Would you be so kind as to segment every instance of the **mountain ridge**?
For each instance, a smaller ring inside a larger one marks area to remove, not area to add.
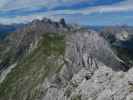
[[[1,74],[3,70],[16,63],[16,66],[11,70],[0,84],[0,99],[3,100],[89,100],[87,99],[96,100],[105,100],[109,99],[120,100],[128,100],[128,99],[132,93],[132,86],[128,83],[132,83],[132,65],[128,65],[125,59],[121,59],[121,57],[119,57],[114,49],[111,44],[112,42],[105,37],[107,33],[103,35],[101,33],[85,28],[80,27],[77,28],[70,25],[66,24],[64,18],[59,22],[54,22],[48,19],[44,19],[42,20],[35,20],[33,21],[23,28],[15,32],[10,34],[5,40],[7,45],[4,50],[1,50],[1,62],[0,64],[2,69]],[[121,36],[121,34],[118,33],[118,36]],[[117,40],[119,38],[114,38]]]

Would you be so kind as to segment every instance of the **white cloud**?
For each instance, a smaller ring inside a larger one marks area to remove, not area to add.
[[[30,9],[34,9],[38,8],[42,6],[45,7],[52,8],[59,5],[79,2],[89,1],[92,2],[95,0],[1,0],[0,3],[0,11],[7,11],[15,9],[19,9],[23,8]],[[70,10],[70,14],[72,12],[86,14],[98,12],[115,12],[124,11],[133,10],[133,0],[128,0],[121,2],[117,4],[112,5],[98,6],[86,8],[82,10],[78,10],[77,12],[77,10],[73,11]]]
[[[31,8],[29,7],[33,8],[36,7],[34,8],[42,6],[50,8],[52,8],[59,5],[65,4],[69,3],[67,4],[71,3],[75,3],[80,2],[87,1],[89,0],[1,0],[0,3],[0,10],[5,11],[17,9],[24,8]]]
[[[103,13],[116,12],[120,12],[129,11],[133,11],[133,5],[113,5],[109,6],[100,6],[89,8],[84,9],[77,12],[84,14],[97,13]]]
[[[0,23],[4,24],[7,23],[5,24],[17,23],[21,23],[19,22],[24,23],[30,22],[35,19],[40,19],[40,20],[45,17],[48,18],[53,19],[51,20],[57,21],[62,18],[60,15],[55,16],[57,15],[55,14],[61,14],[61,12],[57,12],[53,13],[54,12],[48,13],[49,12],[45,13],[39,13],[26,16],[21,16],[17,15],[19,16],[8,18],[10,17],[0,17]]]

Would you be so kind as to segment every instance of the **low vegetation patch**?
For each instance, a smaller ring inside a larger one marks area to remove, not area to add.
[[[61,61],[59,64],[59,61],[63,60],[63,58],[65,50],[65,43],[64,36],[57,33],[48,33],[43,36],[43,39],[41,39],[38,45],[38,48],[37,48],[29,55],[23,58],[15,68],[8,74],[6,78],[0,86],[0,100],[39,100],[36,98],[40,97],[41,93],[41,92],[39,88],[37,88],[39,85],[43,83],[46,77],[58,72],[61,68],[63,65],[63,63]],[[40,92],[36,92],[36,91],[40,91]]]

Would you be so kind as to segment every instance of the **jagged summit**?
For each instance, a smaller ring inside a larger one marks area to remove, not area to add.
[[[29,51],[29,49],[37,43],[37,41],[39,41],[44,34],[49,33],[59,33],[64,34],[64,33],[69,31],[69,29],[65,23],[65,20],[63,23],[59,22],[55,22],[49,19],[45,18],[41,19],[43,20],[33,20],[33,21],[29,23],[24,25],[23,27],[18,29],[14,32],[11,33],[7,36],[6,37],[4,42],[5,42],[7,46],[6,45],[5,50],[1,51],[2,58],[3,56],[5,56],[4,59],[3,58],[1,63],[0,61],[0,69],[6,68],[7,67],[11,64],[15,62],[16,60],[20,60],[21,59],[23,55]],[[66,25],[63,25],[64,24]]]
[[[40,38],[43,34],[48,33],[63,33],[69,31],[67,24],[66,25],[65,20],[57,22],[51,21],[50,19],[44,18],[41,20],[34,20],[30,23],[28,24],[23,28],[11,34],[9,34],[11,35],[7,37],[7,41],[11,42],[10,43],[11,45],[11,43],[16,46],[18,46],[22,43],[26,43],[24,44],[26,45],[30,45],[30,43],[32,43]],[[23,45],[25,45],[23,44],[21,44]]]

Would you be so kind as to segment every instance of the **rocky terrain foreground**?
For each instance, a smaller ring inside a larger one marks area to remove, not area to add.
[[[10,34],[4,41],[5,45],[1,48],[0,57],[0,67],[1,71],[0,82],[0,100],[133,100],[133,72],[131,54],[130,56],[127,52],[128,49],[122,47],[125,47],[124,43],[132,40],[129,33],[122,32],[114,34],[106,32],[99,33],[91,30],[73,26],[71,25],[67,25],[63,19],[59,22],[53,22],[47,19],[41,20],[36,20],[30,23],[20,30]]]

